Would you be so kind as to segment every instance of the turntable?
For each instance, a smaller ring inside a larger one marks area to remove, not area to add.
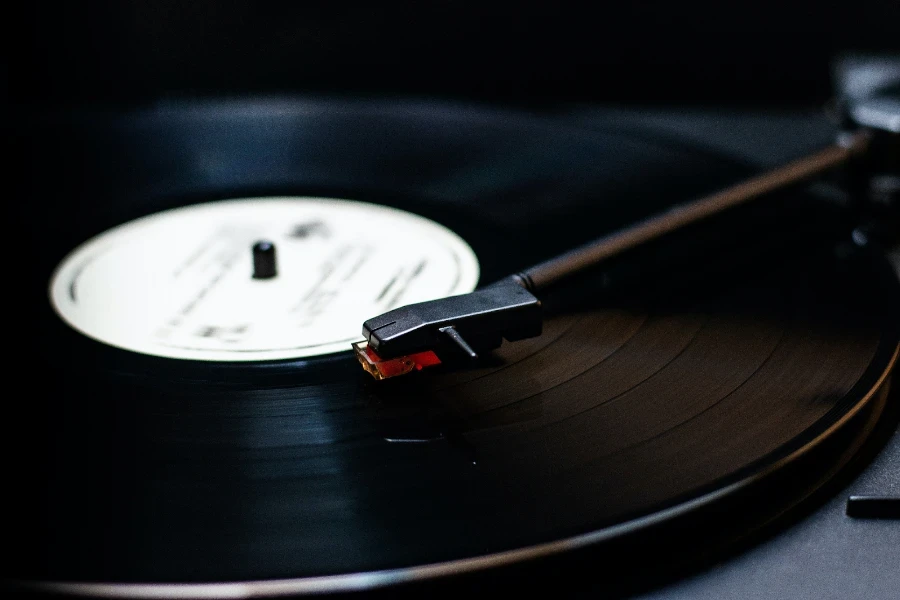
[[[900,346],[900,267],[890,261],[898,163],[890,109],[867,99],[849,102],[848,117],[874,137],[844,139],[822,156],[808,150],[833,141],[839,128],[821,116],[756,119],[745,115],[705,133],[713,118],[648,112],[580,110],[553,116],[434,102],[307,99],[184,102],[131,111],[47,115],[7,126],[22,151],[16,172],[14,296],[9,326],[17,354],[10,375],[29,373],[26,388],[9,401],[7,422],[19,432],[6,455],[13,521],[5,580],[20,593],[132,598],[271,597],[364,591],[371,594],[542,590],[651,597],[891,597],[898,587],[900,535],[896,520],[898,440],[893,436],[900,408],[890,389]],[[605,257],[601,265],[574,269],[551,290],[525,285],[540,302],[539,325],[487,331],[483,322],[440,331],[457,349],[416,345],[405,376],[373,378],[360,369],[350,343],[373,340],[367,319],[414,304],[464,295],[576,249],[679,215],[777,164],[810,165],[802,155],[816,157],[818,184],[770,189]],[[778,142],[735,142],[717,134],[738,126]]]

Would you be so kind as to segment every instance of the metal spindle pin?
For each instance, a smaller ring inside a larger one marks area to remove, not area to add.
[[[262,240],[255,243],[252,248],[253,262],[253,279],[268,279],[277,276],[276,251],[275,245],[268,241]]]

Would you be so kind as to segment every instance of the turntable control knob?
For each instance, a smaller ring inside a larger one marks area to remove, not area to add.
[[[267,279],[275,277],[277,273],[276,258],[276,249],[274,244],[268,241],[258,241],[252,246],[253,264],[253,279]]]

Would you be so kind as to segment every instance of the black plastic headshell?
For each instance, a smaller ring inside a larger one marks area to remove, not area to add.
[[[499,347],[503,339],[514,341],[540,335],[542,328],[541,302],[512,277],[470,293],[401,307],[365,321],[362,332],[367,341],[369,349],[382,359],[391,359],[432,350],[440,356],[463,355],[475,359],[479,353]]]

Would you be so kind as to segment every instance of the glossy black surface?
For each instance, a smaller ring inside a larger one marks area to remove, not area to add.
[[[16,520],[10,540],[20,551],[8,567],[16,578],[128,581],[226,581],[348,573],[435,563],[514,549],[609,528],[687,502],[732,484],[766,486],[772,466],[804,449],[865,406],[878,414],[872,397],[896,350],[897,282],[879,266],[846,270],[828,255],[784,256],[778,262],[746,266],[738,277],[708,281],[701,287],[665,287],[645,296],[563,311],[547,321],[542,337],[502,347],[489,365],[384,383],[371,381],[350,356],[245,366],[174,362],[117,351],[82,338],[54,316],[45,298],[50,270],[74,244],[119,222],[182,203],[262,192],[322,193],[384,202],[426,215],[453,228],[474,246],[488,281],[643,215],[736,179],[744,169],[689,149],[622,132],[579,132],[526,116],[425,105],[376,106],[303,102],[294,104],[200,105],[125,115],[66,118],[16,125],[23,149],[17,235],[40,243],[41,258],[16,306],[39,307],[38,326],[13,324],[32,378],[9,407],[27,442],[10,448],[28,459],[9,464]],[[708,497],[695,511],[711,523],[719,505]],[[748,511],[765,517],[779,511],[790,497]],[[691,536],[711,533],[700,525]]]

